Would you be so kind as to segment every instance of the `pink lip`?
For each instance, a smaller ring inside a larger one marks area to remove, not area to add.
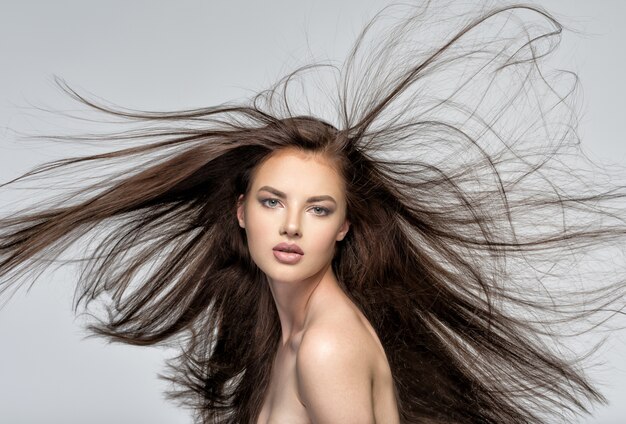
[[[293,253],[277,250],[273,250],[273,253],[277,260],[278,260],[283,263],[288,264],[294,264],[300,261],[303,255],[302,255],[298,253]]]
[[[285,242],[284,242],[277,244],[273,249],[275,252],[278,251],[297,253],[301,255],[305,254],[304,253],[300,247],[297,244],[293,243],[290,244]]]
[[[300,247],[296,244],[291,244],[283,242],[273,247],[273,253],[277,260],[283,263],[290,264],[294,264],[300,261],[304,253]]]

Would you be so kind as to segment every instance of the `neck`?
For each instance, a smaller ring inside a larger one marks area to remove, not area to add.
[[[331,292],[333,288],[339,288],[330,264],[329,264],[317,273],[307,279],[295,282],[293,281],[284,281],[268,278],[269,286],[275,301],[281,325],[282,335],[282,342],[281,347],[285,347],[290,341],[300,338],[314,307],[315,299],[321,297],[325,293]]]

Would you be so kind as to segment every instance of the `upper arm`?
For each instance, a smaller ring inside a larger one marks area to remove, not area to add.
[[[372,384],[373,374],[368,355],[364,352],[363,344],[353,337],[344,337],[337,332],[312,329],[303,337],[296,361],[296,373],[299,396],[314,424],[346,423],[373,424],[375,420],[373,411]]]

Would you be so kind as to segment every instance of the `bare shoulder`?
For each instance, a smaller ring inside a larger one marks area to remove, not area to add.
[[[374,355],[375,346],[373,342],[372,338],[367,329],[357,317],[350,314],[343,314],[341,315],[336,315],[336,319],[331,320],[327,319],[313,325],[304,332],[298,351],[298,357],[304,359],[314,359],[320,357],[327,360],[326,356],[345,355],[349,356],[358,354],[362,361],[369,362]]]
[[[374,411],[372,393],[375,363],[375,347],[367,330],[358,317],[348,312],[340,312],[319,321],[306,330],[302,338],[296,359],[296,378],[299,398],[314,423],[338,422],[347,423],[374,423]]]

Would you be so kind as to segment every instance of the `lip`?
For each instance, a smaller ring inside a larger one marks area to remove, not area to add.
[[[295,264],[300,261],[303,256],[303,255],[293,252],[286,252],[278,250],[273,250],[273,253],[275,257],[279,262],[292,265]]]
[[[300,261],[304,253],[300,247],[296,244],[292,243],[291,244],[283,242],[273,247],[273,253],[276,259],[282,263],[289,264],[295,264]]]
[[[279,251],[280,251],[284,253],[288,252],[292,253],[296,253],[300,255],[303,255],[304,253],[300,247],[296,244],[294,243],[290,243],[282,242],[273,247],[274,252]]]

